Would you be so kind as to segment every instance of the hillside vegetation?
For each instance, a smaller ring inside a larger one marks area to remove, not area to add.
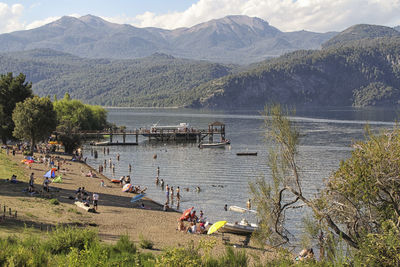
[[[26,74],[28,80],[33,82],[33,92],[41,96],[54,95],[61,98],[67,91],[73,99],[80,99],[86,103],[109,106],[182,106],[193,101],[194,94],[190,93],[193,88],[207,81],[224,76],[230,73],[232,67],[210,62],[179,59],[163,54],[155,54],[146,58],[131,60],[85,59],[48,49],[43,49],[23,52],[8,53],[0,55],[0,73],[13,72]]]
[[[335,46],[317,51],[298,51],[284,55],[276,59],[265,61],[256,65],[252,70],[214,80],[200,86],[195,90],[199,96],[198,100],[192,103],[191,107],[230,108],[264,107],[265,103],[276,102],[288,104],[324,106],[366,106],[397,105],[400,99],[400,38],[386,38],[365,39],[346,43],[341,46]]]

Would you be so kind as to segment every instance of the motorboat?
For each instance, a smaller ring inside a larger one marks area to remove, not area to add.
[[[260,227],[256,224],[247,222],[247,220],[243,219],[239,222],[231,223],[226,223],[220,230],[221,232],[237,234],[238,235],[243,235],[247,236],[250,235]]]

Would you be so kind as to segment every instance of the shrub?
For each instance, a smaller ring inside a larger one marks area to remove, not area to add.
[[[152,249],[154,245],[154,243],[150,240],[145,239],[143,236],[144,235],[141,235],[139,236],[140,240],[139,244],[141,248],[146,249]]]
[[[59,200],[54,198],[49,200],[50,204],[54,205],[58,205],[61,203],[58,201]]]
[[[114,247],[114,251],[117,251],[121,253],[130,253],[135,254],[137,251],[136,245],[131,241],[127,235],[121,235],[120,238],[117,243]]]
[[[202,261],[200,256],[196,250],[185,248],[170,248],[172,249],[167,249],[158,259],[156,265],[157,267],[172,266],[176,267],[197,266],[201,266]]]
[[[98,242],[97,233],[92,230],[86,229],[82,229],[74,227],[57,227],[55,231],[51,232],[49,235],[49,239],[47,245],[52,253],[57,254],[62,253],[66,253],[70,252],[71,248],[75,248],[79,251],[84,249],[86,244],[93,244]]]

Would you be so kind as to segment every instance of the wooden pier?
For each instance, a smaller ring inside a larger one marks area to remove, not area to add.
[[[114,130],[92,131],[81,131],[77,133],[86,138],[103,139],[104,136],[109,136],[109,141],[101,142],[92,142],[93,145],[101,146],[126,145],[138,145],[139,136],[145,136],[149,141],[162,142],[176,141],[187,142],[201,142],[208,137],[208,142],[213,142],[216,137],[221,140],[225,140],[225,124],[217,121],[209,124],[207,129],[198,129],[190,127],[178,127],[174,128],[170,126],[166,126],[152,127],[148,129],[144,128],[132,130]],[[135,142],[126,142],[127,136],[135,136]],[[121,136],[122,138],[122,142],[113,142],[114,137]]]

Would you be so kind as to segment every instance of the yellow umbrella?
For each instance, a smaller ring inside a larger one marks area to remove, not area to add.
[[[209,229],[207,233],[209,235],[215,232],[222,227],[228,222],[226,221],[219,221],[215,223],[209,228]]]

